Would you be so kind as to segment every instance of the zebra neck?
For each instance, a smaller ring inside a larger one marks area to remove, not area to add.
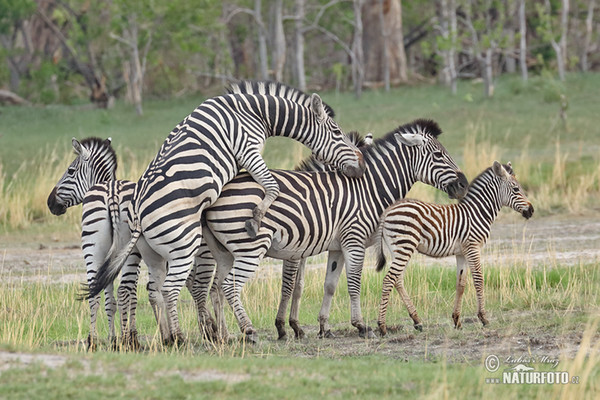
[[[486,177],[478,177],[470,185],[467,195],[461,200],[459,204],[467,207],[470,213],[480,221],[484,221],[491,225],[495,220],[498,215],[502,205],[498,197],[498,187],[496,182],[488,176],[489,179],[483,179]]]
[[[312,115],[311,111],[306,107],[292,101],[274,96],[268,98],[274,105],[265,109],[266,113],[262,112],[257,112],[257,117],[265,122],[266,126],[266,137],[277,136],[288,137],[303,142],[312,133],[307,121],[311,119]]]
[[[373,197],[372,199],[377,213],[381,215],[383,211],[398,200],[404,198],[416,181],[413,170],[411,167],[411,149],[405,146],[390,149],[386,146],[382,146],[378,152],[368,152],[365,157],[366,171],[364,176],[361,180],[369,187]]]

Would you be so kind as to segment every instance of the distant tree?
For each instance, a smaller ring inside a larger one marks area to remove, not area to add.
[[[589,68],[588,61],[588,55],[590,52],[590,48],[592,39],[593,31],[593,24],[595,5],[595,0],[588,0],[587,17],[586,15],[585,32],[583,46],[581,54],[581,58],[580,63],[582,72],[587,72]]]
[[[528,81],[527,56],[527,46],[526,42],[527,34],[527,29],[525,7],[525,0],[519,0],[519,43],[520,41],[519,50],[519,62],[521,71],[522,81]]]
[[[0,41],[5,51],[7,61],[10,74],[10,89],[16,93],[19,89],[21,76],[26,73],[30,66],[34,51],[30,27],[30,17],[34,14],[36,7],[34,0],[2,0],[0,3]]]
[[[565,73],[567,62],[567,56],[566,49],[568,29],[569,0],[561,0],[562,4],[560,16],[560,37],[554,34],[556,23],[553,18],[553,10],[550,0],[544,0],[544,5],[536,4],[538,15],[540,19],[540,24],[538,28],[544,42],[550,42],[555,52],[559,77],[561,81],[565,81]]]

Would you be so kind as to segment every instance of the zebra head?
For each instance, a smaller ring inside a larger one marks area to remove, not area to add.
[[[517,212],[521,214],[524,218],[528,219],[533,215],[534,211],[533,206],[526,196],[523,189],[517,180],[512,169],[512,166],[510,162],[503,166],[499,161],[494,161],[492,168],[492,170],[499,181],[498,196],[502,206],[510,207]]]
[[[104,140],[92,137],[84,139],[80,142],[73,138],[72,143],[76,157],[51,192],[48,198],[47,203],[50,210],[54,215],[61,215],[65,213],[67,208],[82,203],[86,193],[93,185],[115,179],[117,164],[116,156],[112,147],[110,138]]]
[[[301,161],[294,169],[296,171],[323,172],[334,171],[337,169],[329,164],[325,164],[321,161],[314,154],[309,157]],[[356,131],[352,131],[347,134],[350,141],[360,149],[362,149],[372,145],[373,143],[373,134],[369,132],[364,138]]]
[[[342,131],[329,113],[325,109],[321,99],[318,94],[313,93],[311,97],[310,106],[312,117],[312,125],[317,129],[310,134],[305,134],[297,139],[303,143],[308,147],[312,149],[313,153],[318,160],[331,165],[337,168],[346,176],[354,178],[358,178],[362,176],[366,168],[362,152],[358,148]]]
[[[395,136],[397,141],[407,146],[414,148],[416,157],[413,162],[413,171],[417,180],[435,187],[446,192],[451,199],[460,199],[467,193],[468,187],[468,180],[444,147],[436,138],[441,134],[441,130],[435,121],[429,120],[418,119],[409,124],[399,127],[396,131]]]

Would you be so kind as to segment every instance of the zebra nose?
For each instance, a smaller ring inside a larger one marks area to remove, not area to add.
[[[65,213],[66,211],[66,207],[65,205],[58,202],[57,192],[57,188],[55,186],[54,188],[47,199],[47,203],[48,207],[52,214],[57,215],[61,215]]]
[[[532,204],[529,204],[529,207],[522,212],[522,216],[526,218],[527,219],[531,218],[534,212],[534,208]]]
[[[460,170],[457,174],[457,179],[448,185],[447,190],[449,197],[453,199],[459,199],[463,198],[466,194],[468,190],[468,181],[465,175]]]

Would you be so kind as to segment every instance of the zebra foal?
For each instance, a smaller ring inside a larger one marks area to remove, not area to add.
[[[438,205],[410,199],[400,201],[388,208],[382,218],[375,244],[378,248],[379,257],[377,267],[378,272],[384,268],[386,261],[382,250],[384,244],[391,251],[392,262],[389,270],[384,278],[378,320],[378,324],[381,335],[385,336],[387,332],[386,315],[391,290],[395,287],[400,295],[417,330],[422,330],[422,322],[404,286],[403,277],[405,268],[415,251],[433,257],[456,256],[457,270],[456,295],[452,317],[456,328],[461,328],[460,318],[462,298],[466,284],[466,266],[470,268],[476,292],[478,305],[478,317],[484,326],[488,324],[484,303],[484,281],[481,268],[480,253],[481,249],[489,237],[491,226],[503,206],[510,207],[527,219],[532,216],[534,209],[514,175],[511,164],[503,165],[496,161],[471,182],[466,195],[455,205]]]

